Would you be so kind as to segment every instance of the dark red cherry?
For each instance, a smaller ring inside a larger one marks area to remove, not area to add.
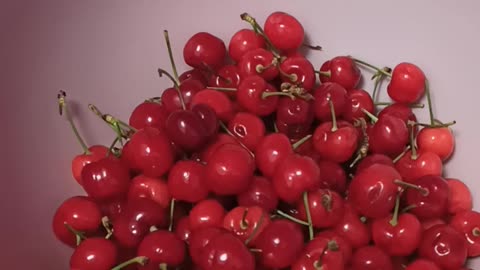
[[[90,238],[83,241],[75,250],[72,255],[70,259],[70,269],[74,269],[103,270],[110,269],[114,267],[117,261],[119,253],[115,245],[112,241],[102,238]]]
[[[188,80],[195,80],[200,81],[203,85],[207,85],[207,82],[205,74],[201,69],[190,69],[180,74],[179,79],[180,83],[181,83]]]
[[[272,12],[267,18],[264,25],[264,29],[265,33],[269,39],[272,43],[274,47],[282,51],[291,51],[296,50],[303,44],[304,40],[304,29],[302,25],[296,18],[289,14],[284,12]]]
[[[186,43],[183,49],[183,54],[185,63],[194,68],[202,69],[209,68],[216,69],[222,66],[224,63],[226,55],[226,47],[223,41],[219,38],[209,33],[205,32],[199,32],[190,37]]]
[[[186,256],[186,247],[184,242],[177,237],[174,233],[164,230],[157,230],[145,236],[145,237],[140,244],[137,251],[137,255],[148,258],[146,267],[152,266],[152,269],[158,269],[161,264],[171,267],[176,267],[182,264]]]
[[[279,201],[272,184],[268,179],[261,176],[254,176],[248,190],[244,192],[237,195],[237,202],[239,206],[251,207],[252,206],[258,206],[262,208],[267,212],[271,212],[275,210],[277,206]]]
[[[319,78],[322,83],[330,82],[334,82],[339,84],[348,90],[353,89],[357,86],[360,81],[361,77],[361,72],[352,58],[347,56],[338,56],[326,62],[320,67],[320,72],[329,74],[329,76],[320,74]]]
[[[275,95],[266,97],[264,97],[264,93],[269,93],[277,91],[273,86],[269,84],[261,77],[257,75],[253,75],[246,77],[244,77],[240,83],[236,92],[236,97],[237,101],[245,110],[255,114],[259,116],[266,116],[272,114],[276,110],[278,102],[279,97]]]
[[[324,83],[314,90],[313,94],[314,96],[313,106],[315,115],[318,120],[323,121],[329,121],[332,119],[332,115],[329,103],[330,100],[333,104],[336,117],[340,118],[347,109],[350,109],[347,106],[348,97],[347,92],[344,87],[339,84],[331,82],[327,82],[329,83]]]
[[[130,116],[129,121],[129,125],[137,129],[142,129],[146,127],[153,127],[162,130],[165,128],[165,122],[168,116],[168,113],[165,108],[161,104],[154,102],[147,101],[140,104],[135,108]]]

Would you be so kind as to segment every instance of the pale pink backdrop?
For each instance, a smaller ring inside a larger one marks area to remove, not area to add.
[[[456,131],[458,142],[455,158],[447,165],[448,176],[464,179],[479,194],[478,174],[479,162],[478,156],[480,132],[478,117],[480,113],[478,86],[480,55],[479,50],[480,2],[474,0],[454,1],[422,0],[387,1],[383,0],[345,1],[288,1],[270,0],[216,1],[212,0],[194,1],[179,0],[171,1],[84,0],[80,1],[56,0],[1,0],[0,5],[0,24],[1,162],[1,246],[0,257],[3,269],[67,269],[71,250],[56,242],[50,230],[51,217],[55,209],[65,198],[82,192],[70,175],[70,160],[80,149],[66,123],[57,113],[56,94],[59,89],[65,89],[72,101],[78,102],[76,109],[77,120],[82,133],[89,143],[109,143],[114,135],[101,122],[90,114],[85,105],[92,102],[105,111],[127,120],[132,108],[146,97],[157,96],[170,82],[157,78],[156,67],[169,68],[162,32],[163,28],[170,30],[174,51],[180,68],[185,69],[181,55],[182,46],[189,36],[199,31],[209,31],[227,40],[235,30],[248,26],[239,19],[239,14],[246,11],[259,18],[260,23],[270,12],[278,10],[290,12],[301,20],[312,42],[325,47],[324,53],[314,52],[310,56],[314,64],[319,65],[328,58],[341,54],[350,54],[379,65],[394,65],[400,61],[413,61],[423,68],[430,78],[437,116],[446,121],[457,120]]]

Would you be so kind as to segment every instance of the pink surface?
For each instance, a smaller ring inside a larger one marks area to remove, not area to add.
[[[248,26],[240,20],[239,14],[246,11],[257,17],[261,22],[271,11],[282,10],[297,16],[302,22],[313,44],[321,44],[326,50],[311,53],[310,58],[317,66],[327,59],[340,54],[350,54],[379,65],[394,65],[400,61],[412,61],[424,69],[431,82],[437,116],[445,121],[456,120],[457,150],[454,158],[447,166],[447,176],[460,178],[468,183],[476,194],[480,193],[477,176],[480,129],[478,125],[478,71],[480,40],[478,36],[480,2],[472,0],[458,1],[415,0],[393,1],[376,0],[362,1],[283,1],[274,0],[214,1],[132,1],[98,1],[94,0],[72,1],[48,0],[36,1],[2,0],[0,4],[0,83],[3,151],[1,164],[3,184],[1,191],[2,222],[1,229],[3,246],[0,253],[3,269],[67,269],[70,250],[56,241],[51,232],[51,218],[55,209],[65,198],[82,192],[70,175],[70,159],[80,151],[66,122],[58,116],[55,97],[59,89],[66,89],[71,100],[79,103],[76,112],[81,131],[89,143],[110,143],[113,137],[111,131],[89,112],[85,105],[91,102],[103,110],[126,120],[133,107],[147,97],[158,96],[163,88],[169,85],[168,80],[157,78],[156,67],[169,68],[162,33],[162,29],[169,29],[179,68],[185,69],[180,53],[188,36],[199,31],[209,31],[227,41],[237,29]],[[475,267],[480,268],[480,260]]]

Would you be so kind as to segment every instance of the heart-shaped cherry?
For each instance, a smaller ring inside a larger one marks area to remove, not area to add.
[[[392,72],[390,83],[388,84],[387,89],[388,95],[395,101],[399,103],[414,103],[418,101],[424,95],[425,91],[425,83],[426,77],[422,70],[417,66],[411,63],[403,62],[395,66]]]

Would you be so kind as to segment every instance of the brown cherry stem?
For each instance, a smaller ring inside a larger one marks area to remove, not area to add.
[[[81,232],[76,230],[68,224],[66,223],[64,223],[64,225],[67,229],[69,231],[73,234],[75,235],[76,239],[76,244],[77,246],[80,245],[81,242],[86,239],[85,234]]]
[[[392,218],[389,223],[390,223],[390,225],[394,226],[394,227],[398,225],[399,210],[400,206],[400,196],[401,198],[400,192],[398,195],[397,193],[395,204],[394,212]]]
[[[309,226],[309,223],[296,218],[280,210],[278,210],[277,209],[276,214],[291,221],[301,225],[308,226]]]
[[[433,125],[424,123],[415,123],[415,125],[424,127],[433,128],[449,127],[456,124],[456,121],[452,121],[452,122],[445,123],[441,123],[441,124],[437,122]]]
[[[312,50],[322,51],[323,50],[322,46],[317,45],[313,45],[305,43],[303,43],[302,46]]]
[[[302,145],[307,141],[312,138],[312,136],[314,135],[311,134],[307,135],[299,140],[293,144],[292,145],[292,149],[295,150]]]
[[[332,209],[332,198],[330,194],[323,194],[322,197],[322,206],[327,210],[325,211],[330,212]]]
[[[369,148],[369,137],[367,131],[367,124],[365,119],[363,118],[359,118],[361,119],[356,120],[354,124],[355,127],[361,127],[363,137],[360,146],[357,151],[357,155],[355,159],[350,163],[349,167],[352,168],[361,160],[367,156]]]
[[[172,198],[170,204],[170,211],[169,216],[170,220],[169,221],[169,225],[168,229],[171,233],[173,229],[174,218],[175,204],[175,200],[176,199]]]
[[[409,104],[407,105],[411,108],[423,108],[426,106],[422,103],[411,103],[413,104]],[[396,103],[388,102],[377,102],[373,105],[378,106],[387,106],[391,105]]]
[[[412,160],[416,160],[418,158],[416,145],[415,128],[415,122],[409,120],[408,123],[409,130],[410,134],[410,142],[411,158]]]
[[[115,154],[114,151],[115,147],[117,143],[120,139],[119,140],[118,133],[117,135],[111,144],[106,155],[106,157],[109,157],[111,153]]]
[[[312,220],[309,204],[308,197],[308,192],[304,192],[303,195],[303,201],[307,218],[309,235],[309,240],[312,240],[314,237],[313,225]]]
[[[108,217],[106,216],[105,215],[102,219],[102,225],[106,231],[107,232],[107,236],[106,234],[105,239],[110,239],[113,234],[113,230],[112,230],[110,221]]]
[[[330,107],[330,110],[332,118],[332,126],[331,131],[334,132],[338,130],[337,122],[336,117],[334,106],[332,101],[329,98],[328,102]]]
[[[315,73],[321,76],[330,77],[331,77],[331,71],[323,71],[319,70],[317,71],[316,69]]]
[[[375,115],[368,111],[363,108],[361,110],[369,117],[372,123],[376,123],[378,121],[378,117],[375,116]]]
[[[139,256],[131,259],[120,264],[111,269],[112,270],[120,270],[130,265],[134,264],[138,264],[142,266],[143,266],[148,262],[148,258],[143,256]]]
[[[384,67],[383,69],[377,67],[362,60],[361,60],[351,57],[353,61],[354,60],[357,63],[370,68],[373,69],[379,73],[380,73],[385,76],[390,77],[391,77],[391,73],[386,71]]]
[[[393,163],[395,164],[396,163],[410,150],[411,146],[409,144],[404,150],[403,152],[398,155],[398,156],[393,159]]]
[[[287,96],[291,98],[293,101],[296,97],[292,93],[288,92],[282,92],[276,91],[274,92],[263,92],[262,95],[262,99],[265,99],[271,96]]]
[[[66,118],[69,123],[74,134],[77,140],[81,146],[83,150],[83,153],[87,155],[91,154],[90,150],[89,150],[87,145],[83,139],[82,138],[73,120],[69,109],[67,105],[66,96],[66,92],[62,90],[60,90],[58,95],[57,96],[59,107],[59,112],[62,116],[64,112]]]
[[[215,90],[219,91],[232,92],[236,92],[237,90],[236,88],[232,88],[216,87],[207,87],[207,89]]]
[[[480,235],[480,228],[476,227],[472,230],[472,235],[476,237],[479,237]]]
[[[242,218],[240,222],[240,227],[242,230],[246,230],[247,229],[249,224],[248,223],[246,220],[246,218],[248,214],[248,208],[246,208],[242,216]]]
[[[428,189],[423,188],[417,185],[406,182],[397,179],[393,181],[395,184],[400,186],[404,188],[407,188],[414,189],[420,192],[423,196],[427,196],[429,193]]]
[[[269,48],[272,52],[276,58],[280,58],[280,54],[276,48],[274,47],[272,43],[268,37],[265,33],[261,26],[257,23],[256,19],[247,13],[244,13],[240,15],[240,17],[241,19],[247,22],[253,27],[254,31],[262,35],[266,42]]]

